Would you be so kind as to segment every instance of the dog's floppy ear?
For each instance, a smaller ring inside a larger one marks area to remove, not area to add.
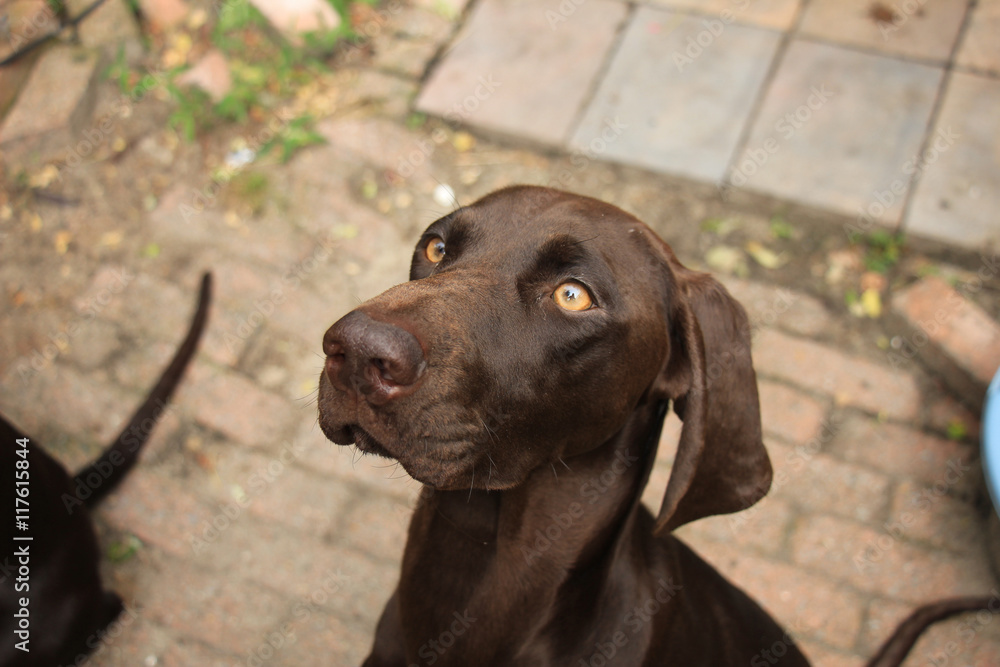
[[[750,507],[766,494],[771,485],[772,468],[763,444],[756,378],[751,359],[749,322],[743,307],[710,275],[686,269],[677,261],[669,247],[663,244],[673,294],[668,305],[670,332],[670,353],[655,387],[673,401],[674,409],[683,422],[679,445],[656,525],[656,532],[670,531],[684,524],[705,516],[732,513]]]

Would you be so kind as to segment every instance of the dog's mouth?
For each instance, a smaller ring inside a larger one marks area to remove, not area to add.
[[[470,442],[455,442],[445,446],[425,448],[419,444],[409,447],[388,446],[362,427],[355,424],[341,426],[336,432],[336,438],[329,438],[340,445],[353,445],[362,453],[396,461],[416,480],[438,489],[464,488],[469,485],[468,479],[475,479],[474,444]],[[426,450],[418,454],[419,450]]]
[[[374,436],[358,424],[343,424],[334,426],[328,423],[321,413],[320,426],[329,440],[337,444],[343,446],[355,445],[360,452],[367,454],[371,454],[381,457],[395,459],[395,455]]]
[[[369,433],[359,426],[355,425],[351,425],[343,427],[358,450],[364,453],[374,455],[385,458],[395,459],[396,457],[388,451],[384,445],[383,445]]]

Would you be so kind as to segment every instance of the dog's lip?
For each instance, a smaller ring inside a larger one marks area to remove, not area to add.
[[[412,451],[404,451],[397,454],[362,427],[356,424],[341,426],[339,431],[345,436],[344,440],[350,439],[359,452],[396,461],[401,464],[414,479],[435,488],[443,489],[463,488],[469,485],[466,480],[475,446],[473,442],[464,440],[442,443],[421,454],[416,454]]]
[[[397,457],[390,453],[387,448],[369,433],[358,425],[350,425],[344,427],[350,435],[357,449],[364,453],[373,454],[382,457],[395,459]]]

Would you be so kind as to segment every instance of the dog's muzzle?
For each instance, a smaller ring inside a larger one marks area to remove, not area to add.
[[[326,359],[324,372],[333,386],[342,391],[354,393],[373,406],[379,406],[413,392],[428,366],[423,349],[415,336],[400,327],[373,319],[363,312],[355,310],[343,317],[326,332],[323,343]]]

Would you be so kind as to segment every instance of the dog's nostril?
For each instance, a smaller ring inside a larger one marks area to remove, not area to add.
[[[361,311],[353,311],[332,326],[324,338],[324,350],[327,356],[326,371],[329,380],[342,390],[357,392],[373,403],[380,403],[402,394],[420,378],[426,366],[422,348],[416,338],[407,331],[391,324],[374,320]]]

